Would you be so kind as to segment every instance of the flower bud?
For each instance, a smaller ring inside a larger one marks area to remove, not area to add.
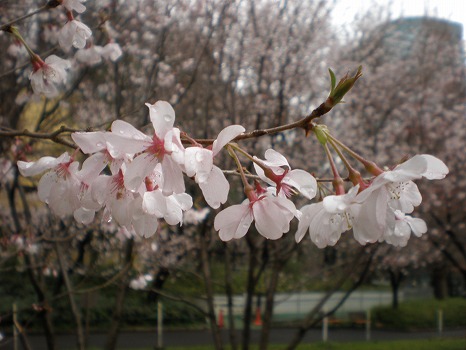
[[[336,80],[335,75],[331,69],[329,69],[330,76],[331,80],[331,90],[327,101],[331,102],[332,107],[341,102],[346,93],[352,88],[354,84],[362,75],[362,66],[359,66],[354,76],[350,77],[349,78],[347,73],[339,82],[335,87]]]
[[[314,126],[313,130],[319,142],[323,145],[324,145],[327,143],[328,135],[328,128],[324,125],[318,125]]]

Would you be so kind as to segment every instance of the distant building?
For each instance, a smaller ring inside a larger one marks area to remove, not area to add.
[[[362,37],[357,46],[353,48],[349,54],[355,60],[367,66],[366,58],[371,58],[370,65],[379,66],[389,61],[397,60],[401,62],[416,57],[422,58],[427,55],[433,55],[439,58],[435,60],[437,65],[464,65],[463,32],[463,26],[459,23],[437,18],[427,17],[408,17],[391,21],[376,27],[376,28]],[[435,69],[439,67],[431,67]]]
[[[428,46],[437,48],[437,55],[447,55],[449,60],[456,61],[461,61],[463,56],[463,49],[462,40],[463,26],[459,23],[437,18],[427,17],[408,17],[395,20],[384,25],[381,29],[384,32],[382,41],[386,50],[385,54],[391,57],[407,58],[413,54],[419,54],[422,49]]]

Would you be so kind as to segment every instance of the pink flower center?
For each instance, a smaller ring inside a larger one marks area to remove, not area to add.
[[[120,168],[118,174],[113,177],[112,182],[111,193],[115,194],[116,192],[116,197],[117,199],[121,199],[124,195],[124,189],[125,191],[124,182],[124,177],[122,172]]]
[[[165,154],[169,154],[168,153],[165,149],[164,144],[164,140],[159,138],[155,133],[153,137],[151,146],[146,149],[146,152],[153,155],[160,161],[162,161]]]
[[[293,188],[287,184],[283,183],[279,183],[281,184],[277,184],[276,193],[277,196],[281,189],[287,198],[290,198],[293,193]]]
[[[63,177],[65,180],[70,174],[69,167],[72,162],[73,161],[70,161],[66,163],[62,163],[57,166],[55,170],[57,174],[59,177]]]

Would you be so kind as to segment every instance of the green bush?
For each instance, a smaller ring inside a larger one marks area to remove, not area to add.
[[[440,300],[433,299],[409,301],[400,303],[398,309],[394,309],[388,306],[383,306],[375,307],[372,312],[374,323],[379,326],[386,328],[408,330],[431,329],[436,328],[438,323],[438,310],[443,310],[443,317],[444,327],[449,328],[463,327],[466,326],[466,299],[460,298],[450,298],[452,299]]]

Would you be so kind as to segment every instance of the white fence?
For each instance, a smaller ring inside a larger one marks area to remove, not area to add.
[[[325,296],[324,292],[300,292],[296,293],[278,293],[275,296],[274,313],[274,319],[301,319]],[[392,293],[388,291],[354,291],[336,313],[337,316],[346,317],[349,313],[358,312],[365,312],[372,307],[380,305],[390,305],[392,301]],[[233,299],[233,312],[235,316],[241,316],[244,309],[244,305],[245,295],[236,295]],[[222,309],[223,313],[227,311],[227,298],[223,295],[217,295],[214,300],[217,316]],[[344,296],[346,292],[335,292],[332,296],[325,304],[323,309],[329,310],[335,306]],[[257,300],[256,296],[253,301],[253,309],[256,310]],[[401,291],[398,299],[401,301],[405,298]],[[261,297],[262,306],[266,298]]]

